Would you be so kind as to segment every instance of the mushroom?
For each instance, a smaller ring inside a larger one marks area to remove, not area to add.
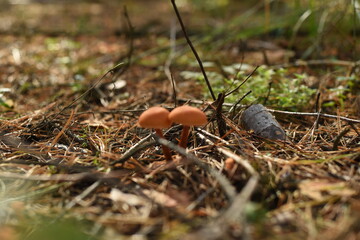
[[[207,119],[205,113],[200,110],[197,108],[185,105],[176,108],[170,112],[169,117],[169,119],[173,122],[184,125],[183,126],[183,128],[180,139],[179,144],[180,147],[186,148],[189,133],[190,127],[191,126],[201,126],[207,123]]]
[[[164,138],[163,134],[161,129],[168,128],[170,127],[172,123],[170,119],[168,118],[169,112],[168,110],[162,107],[156,106],[157,107],[152,107],[143,112],[140,116],[138,120],[138,126],[142,127],[143,128],[154,129],[156,133],[160,138]],[[163,152],[166,160],[170,161],[172,158],[171,153],[168,147],[162,145]]]

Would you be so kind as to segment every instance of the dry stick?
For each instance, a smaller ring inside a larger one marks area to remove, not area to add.
[[[178,101],[181,102],[186,102],[184,103],[190,102],[194,104],[203,105],[209,105],[213,104],[213,102],[205,101],[204,100],[190,99],[178,98]],[[234,104],[232,103],[225,103],[222,105],[229,107],[230,107]],[[246,107],[246,105],[241,105],[244,107]]]
[[[230,77],[228,73],[226,72],[222,66],[223,66],[220,60],[218,59],[217,58],[214,62],[217,68],[219,69],[220,73],[224,79],[230,79]]]
[[[244,167],[251,175],[255,176],[259,175],[258,174],[254,168],[252,167],[248,161],[244,159],[240,156],[234,153],[223,147],[216,146],[211,140],[207,138],[201,133],[198,133],[201,132],[207,132],[204,130],[198,129],[199,132],[197,133],[196,133],[200,138],[204,140],[209,144],[214,145],[217,150],[221,153],[228,157],[232,158],[238,163]],[[222,142],[226,144],[229,145],[230,143],[225,140],[221,139],[221,143]]]
[[[345,117],[334,115],[322,113],[317,113],[299,112],[293,112],[278,110],[268,109],[268,108],[266,109],[270,112],[284,114],[299,116],[311,116],[316,117],[319,115],[322,117],[330,118],[334,119],[338,119],[349,122],[354,123],[360,123],[360,120],[353,119]]]
[[[74,110],[72,110],[70,116],[62,129],[56,136],[52,142],[50,146],[51,147],[52,147],[57,143],[60,138],[64,133],[69,126],[74,115]]]
[[[180,24],[185,37],[187,42],[193,53],[198,63],[203,75],[208,88],[213,99],[214,100],[216,100],[216,97],[213,91],[207,76],[205,71],[201,60],[197,52],[189,38],[187,34],[186,30],[179,12],[176,5],[175,0],[171,0],[171,2],[173,6],[175,12]]]
[[[139,151],[155,144],[155,141],[149,141],[152,136],[152,134],[149,134],[144,138],[134,145],[123,154],[120,159],[113,162],[110,164],[113,166],[118,163],[122,163]]]
[[[66,211],[61,212],[58,216],[51,221],[50,220],[50,224],[54,224],[58,221],[64,217],[68,210],[69,210],[79,203],[92,192],[100,185],[101,181],[102,180],[98,180],[84,190],[81,194],[78,195],[64,207]]]
[[[74,100],[68,105],[66,106],[58,113],[52,118],[54,119],[61,113],[63,112],[74,105],[77,101],[85,96],[101,82],[108,74],[113,72],[115,71],[124,65],[124,63],[119,63],[109,70],[97,81],[88,89],[82,94]]]
[[[271,7],[270,5],[271,1],[267,0],[265,0],[264,2],[264,6],[265,22],[265,28],[264,30],[265,34],[268,34],[270,27],[270,21]]]
[[[198,63],[202,73],[205,81],[209,90],[213,100],[215,101],[217,100],[215,95],[212,89],[211,85],[209,81],[206,73],[201,60],[196,50],[187,34],[186,29],[176,5],[175,0],[171,0],[174,10],[178,19],[182,30],[184,34],[185,38],[195,57]],[[220,122],[219,129],[222,129],[224,122],[220,115],[217,115],[218,122],[219,124]],[[179,143],[183,143],[182,141]],[[183,132],[184,134],[184,129]]]
[[[216,190],[212,187],[210,188],[209,188],[196,199],[190,204],[186,207],[186,209],[189,213],[190,212],[205,199],[205,197],[206,197],[211,193],[215,191]]]
[[[317,117],[319,114],[319,113],[301,112],[294,112],[278,110],[267,108],[268,111],[273,113],[277,113],[291,115],[300,116],[304,116]],[[320,113],[320,116],[321,117],[329,118],[333,119],[337,119],[351,123],[360,123],[360,120],[350,118],[346,117],[328,114],[322,113]],[[196,100],[195,98],[194,100],[190,99],[178,99],[179,101],[186,102],[191,102],[191,103],[203,105],[204,104],[212,104],[211,102]],[[225,103],[222,105],[230,107],[234,105],[230,103]],[[245,105],[241,105],[239,106],[244,108],[247,106]]]
[[[183,148],[171,142],[154,135],[155,140],[160,144],[164,145],[177,152],[186,157],[187,159],[192,161],[202,169],[210,174],[217,180],[219,184],[223,189],[227,197],[231,200],[233,200],[235,195],[236,195],[236,191],[234,187],[224,175],[212,168],[210,166],[203,162],[193,154],[189,153]]]
[[[15,201],[19,201],[23,202],[33,197],[37,197],[38,196],[40,198],[46,194],[53,192],[58,189],[65,184],[52,184],[47,187],[43,188],[39,190],[35,190],[27,192],[24,194],[16,194],[14,195],[10,193],[10,194],[5,197],[2,197],[1,201],[0,199],[0,203],[2,206],[3,207],[5,203],[9,203],[9,204]],[[10,189],[6,189],[6,185],[4,186],[2,186],[2,196],[4,196],[5,195],[3,191],[4,188],[6,191],[11,191]],[[2,185],[4,184],[3,182]]]
[[[359,26],[357,25],[358,21],[356,20],[360,20],[360,14],[359,9],[360,5],[358,1],[352,1],[352,7],[353,12],[352,16],[353,24],[352,34],[353,44],[352,49],[353,47],[353,60],[355,61],[358,57],[357,47],[355,46],[359,46],[357,44],[357,30]]]
[[[353,123],[349,122],[349,124],[354,130],[357,134],[359,137],[360,135],[360,133],[356,127]]]
[[[27,142],[22,139],[20,139],[11,135],[0,135],[0,140],[1,142],[9,147],[14,148],[20,151],[21,152],[28,154],[35,157],[41,161],[39,162],[45,163],[43,164],[48,164],[48,162],[44,159],[47,159],[47,155],[41,153],[38,149],[31,145]],[[24,163],[26,162],[22,160],[18,162]],[[9,163],[8,161],[5,162]],[[12,160],[11,163],[13,162]]]
[[[170,74],[172,87],[173,93],[174,108],[178,107],[177,106],[177,96],[176,87],[176,83],[174,79],[172,74]]]
[[[210,222],[199,230],[182,238],[185,240],[202,239],[213,240],[224,239],[228,239],[229,231],[234,231],[234,227],[241,227],[242,233],[244,235],[245,221],[245,213],[246,203],[250,201],[250,198],[256,187],[258,183],[258,176],[252,176],[247,183],[240,193],[236,195],[233,201],[229,207],[216,219]],[[240,239],[248,239],[238,236],[236,236]]]
[[[126,5],[124,7],[124,11],[123,13],[127,24],[129,29],[129,46],[128,50],[129,49],[126,56],[127,60],[124,67],[120,70],[116,71],[114,75],[115,75],[113,79],[115,79],[115,80],[121,76],[130,66],[134,49],[134,36],[133,38],[134,32],[134,27],[133,27],[129,16],[128,13]],[[121,58],[116,61],[119,62],[122,60]]]
[[[252,194],[255,190],[259,180],[259,175],[251,165],[247,161],[243,159],[239,156],[221,147],[215,146],[217,150],[227,156],[232,158],[241,165],[252,175],[245,186],[240,193],[236,195],[230,205],[219,218],[211,222],[204,227],[198,231],[190,235],[189,239],[204,238],[212,240],[213,239],[221,239],[228,231],[235,224],[244,224],[245,219],[244,214],[246,203],[249,201]],[[201,134],[197,133],[200,137],[213,144],[211,141]],[[220,139],[220,141],[229,144],[226,140]],[[198,131],[207,132],[202,130]]]
[[[320,103],[319,104],[321,94],[320,91],[317,95],[315,105],[315,110],[316,112],[320,112],[321,108]]]
[[[120,63],[116,65],[109,70],[99,79],[89,88],[82,94],[78,97],[76,98],[69,104],[63,108],[56,114],[51,118],[47,120],[46,119],[36,126],[30,129],[33,131],[37,128],[38,128],[44,124],[45,124],[50,121],[52,121],[55,119],[66,110],[70,108],[79,100],[85,96],[90,93],[90,91],[94,89],[108,74],[114,72],[118,69],[124,65],[124,63]]]
[[[318,117],[319,113],[316,112],[315,113],[307,112],[294,112],[278,110],[267,108],[268,111],[273,113],[277,113],[289,115],[301,116]],[[135,110],[127,109],[129,110],[125,109],[124,110],[104,111],[92,112],[94,111],[88,112],[79,112],[74,115],[77,115],[95,113],[103,113],[108,114],[117,113],[136,112],[136,113],[145,111],[147,109],[139,109]],[[323,117],[333,119],[338,119],[351,123],[360,123],[360,120],[350,118],[346,117],[328,114],[324,113],[320,113],[320,115],[320,117]],[[194,104],[200,104],[198,105],[208,104],[212,104],[212,102],[198,100],[196,99],[183,99],[179,98],[178,101],[183,102],[190,102]],[[223,106],[230,107],[230,108],[235,105],[232,103],[223,103]],[[239,107],[243,108],[247,107],[247,105],[239,105]],[[252,92],[250,90],[249,92],[245,94],[243,98],[250,93]],[[68,116],[68,114],[63,114],[64,116]]]
[[[321,96],[320,91],[317,95],[315,105],[315,110],[318,114],[318,115],[316,119],[314,124],[313,125],[311,132],[311,139],[313,139],[314,134],[316,129],[317,129],[319,123],[321,111],[322,111],[319,101],[320,101],[320,94]]]
[[[273,82],[271,80],[270,83],[268,85],[268,91],[263,103],[263,105],[266,105],[267,102],[269,97],[270,97],[272,86]]]
[[[242,190],[235,198],[230,207],[224,212],[223,216],[220,217],[219,222],[223,221],[223,220],[229,223],[230,225],[235,223],[242,219],[244,211],[246,206],[246,202],[248,202],[258,183],[259,177],[258,175],[253,175],[248,181],[244,188]]]
[[[247,96],[252,93],[252,90],[251,90],[246,93],[233,105],[229,111],[229,113],[231,113],[231,117],[233,114],[232,112],[233,111],[235,111],[237,109],[237,105]],[[238,118],[240,116],[241,112],[240,111],[232,118],[234,119]],[[231,111],[230,110],[232,110],[232,111]]]
[[[318,114],[315,121],[313,125],[313,127],[311,131],[311,137],[313,140],[313,136],[316,129],[318,127],[321,113],[321,108],[318,113],[316,114]]]
[[[252,72],[240,83],[237,87],[228,93],[225,94],[225,96],[229,96],[230,95],[239,89],[240,89],[241,86],[246,83],[249,79],[256,71],[259,67],[260,66],[256,66]]]
[[[332,150],[334,151],[338,150],[338,146],[342,137],[343,137],[350,131],[350,127],[346,127],[341,133],[340,131],[340,134],[336,137],[334,141]]]
[[[359,66],[360,62],[360,60],[355,62],[339,60],[330,60],[324,59],[326,60],[308,60],[310,61],[299,60],[294,63],[290,63],[272,66],[275,68],[285,68],[307,66],[319,66],[326,65],[335,66],[354,67]]]
[[[18,117],[20,118],[15,118],[11,120],[2,120],[0,121],[3,128],[4,124],[8,124],[14,126],[19,127],[23,126],[25,121],[29,119],[34,120],[34,119],[42,117],[44,114],[44,113],[48,112],[53,108],[55,107],[56,103],[57,102],[53,102],[44,107],[37,110],[30,114],[24,116]]]
[[[265,49],[262,49],[261,51],[262,57],[263,55],[264,62],[266,66],[270,66],[271,64],[269,60],[268,56]]]
[[[234,81],[235,79],[236,81],[241,70],[244,59],[244,55],[242,53],[242,57],[241,59],[239,68],[237,70],[236,74],[234,75],[235,77]],[[232,83],[227,90],[225,90],[225,97],[231,94],[238,89],[239,89],[239,86],[238,86],[234,89],[227,93],[228,89],[232,88],[232,87],[234,83],[233,81]],[[221,66],[220,65],[217,67],[219,67],[221,71],[223,76],[227,76],[227,74]],[[242,85],[244,81],[245,81],[250,77],[248,76],[247,75],[247,79],[242,81],[243,82],[239,84]],[[217,64],[220,64],[218,61],[217,60]],[[225,78],[229,79],[229,77],[227,77]]]
[[[250,90],[242,96],[236,103],[232,104],[230,110],[229,108],[229,113],[230,113],[236,110],[237,106],[245,97],[251,93],[252,93],[252,90]],[[225,105],[224,103],[223,105]]]
[[[171,72],[170,67],[175,54],[176,44],[176,31],[175,20],[173,17],[171,21],[170,36],[170,52],[168,57],[165,63],[164,70],[164,72],[170,82],[172,87],[174,104],[174,109],[177,105],[177,98],[176,87],[176,83]]]
[[[229,207],[216,220],[212,221],[208,224],[196,232],[191,234],[183,239],[205,239],[214,240],[223,238],[234,225],[239,225],[244,226],[245,220],[246,222],[244,211],[245,213],[246,203],[250,201],[251,196],[255,190],[259,180],[259,176],[257,172],[253,169],[251,165],[244,161],[235,154],[218,147],[216,148],[226,155],[233,158],[237,162],[241,164],[245,168],[249,171],[252,175],[241,192],[234,197]],[[245,228],[242,228],[243,233]],[[226,142],[225,139],[221,141]]]
[[[200,128],[196,128],[196,131],[198,131],[202,133],[203,135],[207,135],[206,136],[217,140],[216,143],[213,144],[216,144],[220,142],[222,142],[224,144],[229,145],[230,143],[222,138],[219,137],[205,130]]]
[[[0,178],[13,179],[20,179],[32,181],[58,181],[71,182],[75,182],[79,181],[83,179],[92,179],[96,180],[103,179],[111,179],[118,178],[122,176],[129,174],[121,170],[118,171],[112,171],[108,173],[94,172],[88,172],[69,174],[64,174],[42,175],[29,175],[16,173],[4,172],[0,172]]]
[[[347,220],[348,222],[348,224],[342,224],[341,230],[340,234],[335,235],[335,237],[331,239],[335,240],[339,240],[350,239],[353,237],[357,238],[355,237],[357,236],[353,236],[357,233],[358,234],[360,226],[360,218],[358,214],[354,214],[354,216]]]
[[[102,180],[99,180],[95,182],[87,188],[80,194],[78,195],[70,202],[65,206],[65,209],[68,210],[75,206],[75,205],[81,201],[86,197],[100,185],[101,181]]]
[[[224,136],[226,133],[226,129],[227,125],[222,116],[222,109],[225,97],[226,96],[222,93],[221,92],[218,96],[217,103],[215,111],[217,121],[219,136],[224,137]]]

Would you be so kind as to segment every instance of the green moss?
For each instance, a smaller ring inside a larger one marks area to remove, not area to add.
[[[264,103],[265,99],[267,105],[274,105],[278,108],[293,110],[299,110],[305,108],[313,97],[317,89],[312,89],[305,84],[304,79],[308,76],[305,74],[294,74],[290,75],[286,69],[273,69],[266,66],[260,66],[250,79],[237,91],[227,97],[225,102],[234,103],[248,92],[250,90],[253,92],[243,100],[242,104],[249,104],[253,102],[257,102]],[[226,79],[220,74],[214,71],[207,71],[207,74],[213,89],[216,95],[222,92],[228,92],[238,86],[247,76],[241,70],[234,79]],[[205,97],[210,99],[210,95],[208,91],[202,74],[198,72],[185,71],[180,74],[186,79],[195,79],[199,81],[199,84],[203,85]],[[225,67],[224,70],[231,74],[237,71],[238,67],[235,63],[235,65]]]

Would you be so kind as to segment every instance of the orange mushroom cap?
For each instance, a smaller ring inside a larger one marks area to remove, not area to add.
[[[170,127],[172,122],[171,121],[168,117],[169,113],[169,112],[166,108],[155,106],[157,107],[152,107],[143,112],[140,116],[138,120],[138,124],[140,127],[147,128],[159,129],[168,128]]]
[[[198,126],[205,125],[207,122],[207,118],[204,112],[203,112],[197,108],[185,105],[176,108],[170,112],[169,117],[169,119],[173,122],[187,126]]]

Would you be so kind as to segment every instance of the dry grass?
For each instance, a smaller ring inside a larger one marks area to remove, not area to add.
[[[10,108],[3,106],[0,123],[0,239],[40,239],[58,235],[60,239],[66,239],[60,233],[67,232],[72,239],[299,239],[355,240],[360,238],[360,173],[359,162],[360,138],[357,125],[341,119],[311,116],[299,116],[276,112],[277,119],[285,130],[289,140],[285,142],[262,139],[242,129],[239,119],[228,112],[231,106],[224,104],[222,114],[226,127],[226,137],[219,137],[215,108],[211,102],[203,101],[199,85],[191,81],[180,81],[179,73],[184,66],[171,70],[178,83],[177,104],[190,104],[205,111],[210,122],[205,127],[193,129],[187,151],[176,146],[182,126],[174,125],[164,134],[169,141],[158,140],[150,131],[136,127],[137,117],[150,106],[161,105],[170,109],[174,107],[172,89],[165,75],[158,67],[156,56],[148,55],[131,66],[121,77],[127,85],[118,89],[108,89],[115,80],[110,72],[95,88],[91,87],[108,68],[122,55],[126,55],[127,43],[123,38],[108,37],[56,37],[52,47],[62,46],[52,51],[43,47],[49,39],[42,36],[18,37],[8,35],[1,39],[1,44],[14,51],[1,50],[0,73],[2,88],[10,88],[11,92],[2,96]],[[135,56],[159,46],[155,39],[144,37],[136,40]],[[331,114],[357,119],[356,112],[349,102]],[[318,76],[322,74],[318,67],[293,65],[291,72],[303,72]],[[159,142],[167,145],[173,150],[173,162],[164,161]],[[326,72],[345,76],[349,72],[346,66],[327,66]],[[72,57],[70,63],[62,63],[69,52]],[[13,49],[21,50],[20,60]],[[352,92],[347,96],[349,100],[356,98]],[[85,97],[77,98],[89,89]],[[80,47],[74,46],[71,41],[79,43]]]
[[[211,122],[203,129],[193,131],[188,149],[191,156],[174,154],[174,163],[165,163],[159,145],[150,139],[146,148],[134,151],[128,159],[114,165],[125,152],[148,135],[149,131],[136,127],[137,116],[148,105],[140,98],[124,104],[123,110],[110,112],[102,110],[83,113],[75,108],[67,113],[57,115],[58,110],[51,105],[20,117],[1,121],[1,177],[4,188],[3,202],[7,207],[1,212],[14,221],[16,227],[23,215],[44,215],[59,220],[70,216],[93,222],[94,226],[99,226],[95,234],[109,228],[118,234],[128,235],[136,234],[168,238],[204,236],[209,239],[229,238],[250,235],[257,239],[298,238],[302,236],[320,240],[325,235],[327,239],[356,239],[359,219],[359,136],[352,128],[341,138],[336,151],[332,150],[335,139],[346,126],[346,122],[324,119],[317,129],[311,130],[315,118],[306,119],[307,124],[292,121],[283,125],[290,139],[287,143],[270,141],[258,138],[241,129],[237,119],[227,119],[228,127],[226,140],[217,139],[216,123],[213,118],[213,111],[206,111]],[[180,130],[179,126],[174,126],[166,134],[166,138],[176,143]],[[237,203],[235,195],[227,194],[227,186],[239,193],[242,205]],[[235,162],[226,169],[225,160],[231,157]],[[244,192],[250,181],[255,181],[246,196]],[[219,184],[219,173],[228,180]],[[207,168],[192,160],[192,154]],[[40,204],[39,208],[30,207],[33,203]],[[209,104],[201,104],[199,108],[206,108]],[[229,215],[229,208],[235,216]],[[156,101],[156,96],[152,96],[151,100]],[[169,101],[165,106],[172,106]],[[246,164],[250,164],[250,171]]]

